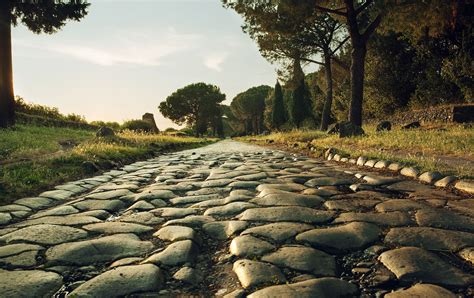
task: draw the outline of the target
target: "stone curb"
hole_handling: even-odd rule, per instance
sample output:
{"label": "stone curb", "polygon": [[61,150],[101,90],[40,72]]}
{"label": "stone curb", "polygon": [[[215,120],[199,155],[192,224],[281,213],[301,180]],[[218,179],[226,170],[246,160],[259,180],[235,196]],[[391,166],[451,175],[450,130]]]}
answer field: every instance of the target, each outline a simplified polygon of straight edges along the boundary
{"label": "stone curb", "polygon": [[[369,159],[365,156],[361,156],[356,159],[348,156],[342,156],[337,149],[333,148],[323,149],[324,153],[324,159],[331,161],[354,164],[361,167],[365,167],[377,169],[384,169],[399,173],[400,175],[411,178],[430,185],[443,188],[453,185],[455,189],[470,194],[474,194],[474,181],[470,180],[462,180],[455,176],[446,176],[437,171],[421,173],[418,168],[404,165],[401,163],[382,160]],[[310,150],[314,152],[318,148],[312,147]]]}

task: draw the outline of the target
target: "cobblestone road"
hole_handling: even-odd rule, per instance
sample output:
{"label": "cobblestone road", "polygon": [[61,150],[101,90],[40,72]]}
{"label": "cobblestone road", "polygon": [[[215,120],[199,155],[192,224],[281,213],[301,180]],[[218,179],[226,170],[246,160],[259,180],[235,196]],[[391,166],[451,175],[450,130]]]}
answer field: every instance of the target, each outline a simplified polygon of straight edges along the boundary
{"label": "cobblestone road", "polygon": [[59,186],[34,198],[25,198],[0,208],[0,297],[94,296],[99,297],[124,296],[144,297],[169,296],[284,297],[450,297],[474,295],[474,200],[396,176],[304,157],[227,140],[203,148],[174,153],[126,166],[121,170]]}

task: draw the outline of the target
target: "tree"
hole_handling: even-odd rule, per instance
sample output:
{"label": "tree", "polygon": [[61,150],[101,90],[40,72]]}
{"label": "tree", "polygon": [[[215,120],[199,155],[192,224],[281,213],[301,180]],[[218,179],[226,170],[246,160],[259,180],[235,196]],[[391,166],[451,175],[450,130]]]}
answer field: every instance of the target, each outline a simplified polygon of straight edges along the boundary
{"label": "tree", "polygon": [[[351,103],[349,113],[349,121],[358,126],[362,126],[362,112],[364,87],[365,69],[365,61],[367,50],[367,44],[370,38],[382,21],[382,12],[377,10],[375,0],[367,0],[363,1],[353,0],[336,0],[332,1],[320,0],[315,3],[316,9],[340,18],[345,24],[349,33],[352,46],[351,61]],[[375,18],[370,16],[375,12]],[[307,0],[314,3],[314,0]]]}
{"label": "tree", "polygon": [[312,109],[312,105],[309,91],[306,85],[305,78],[299,59],[295,59],[293,66],[293,78],[290,83],[291,89],[291,99],[289,103],[288,110],[289,118],[290,122],[298,128],[300,128],[301,124],[305,119],[309,118],[313,118]]}
{"label": "tree", "polygon": [[265,100],[272,89],[271,87],[262,85],[263,86],[253,87],[237,95],[232,101],[231,106],[231,110],[235,117],[244,125],[243,129],[246,134],[260,134],[263,130],[263,124],[265,105]]}
{"label": "tree", "polygon": [[220,108],[220,103],[225,100],[225,95],[221,93],[220,89],[216,86],[203,83],[195,83],[179,89],[167,97],[166,101],[160,102],[159,109],[163,116],[170,119],[179,125],[186,124],[191,127],[193,127],[196,135],[200,135],[204,134],[216,115],[221,115]]}
{"label": "tree", "polygon": [[50,34],[55,32],[62,28],[68,20],[78,21],[84,17],[90,4],[85,1],[79,0],[70,1],[46,0],[27,1],[21,0],[2,0],[0,3],[0,127],[7,127],[13,125],[15,121],[14,89],[13,85],[11,27],[22,23],[30,30],[35,33],[45,33]]}
{"label": "tree", "polygon": [[286,121],[285,109],[282,90],[282,89],[280,84],[278,80],[275,86],[271,112],[271,124],[273,128],[279,129]]}

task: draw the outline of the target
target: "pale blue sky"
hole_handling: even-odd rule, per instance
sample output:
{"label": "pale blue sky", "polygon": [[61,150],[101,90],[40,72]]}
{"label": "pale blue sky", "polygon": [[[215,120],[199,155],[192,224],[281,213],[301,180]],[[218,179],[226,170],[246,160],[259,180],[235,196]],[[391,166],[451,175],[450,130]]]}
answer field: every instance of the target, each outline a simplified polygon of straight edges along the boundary
{"label": "pale blue sky", "polygon": [[157,109],[158,104],[174,91],[188,84],[201,81],[218,85],[227,96],[227,104],[238,93],[251,87],[263,84],[274,85],[276,79],[275,68],[261,57],[255,44],[241,29],[242,20],[235,12],[223,8],[219,0],[92,0],[88,16],[80,22],[71,22],[61,31],[53,35],[35,35],[22,26],[13,29],[14,79],[16,94],[22,96],[28,101],[57,107],[63,112],[83,115],[89,120],[120,121],[139,118],[145,112],[154,112],[158,125],[161,129],[172,126],[172,122],[163,118]]}

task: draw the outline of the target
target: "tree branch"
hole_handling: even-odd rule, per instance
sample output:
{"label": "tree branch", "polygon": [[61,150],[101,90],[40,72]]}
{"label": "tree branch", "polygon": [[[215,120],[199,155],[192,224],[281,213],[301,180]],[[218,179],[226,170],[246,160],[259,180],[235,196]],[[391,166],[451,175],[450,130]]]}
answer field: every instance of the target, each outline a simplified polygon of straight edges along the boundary
{"label": "tree branch", "polygon": [[368,40],[369,38],[376,29],[380,24],[382,19],[382,14],[379,14],[374,20],[367,28],[363,34],[362,33],[362,37],[364,40]]}
{"label": "tree branch", "polygon": [[347,16],[347,14],[346,12],[342,12],[339,10],[343,10],[343,8],[335,9],[331,9],[317,5],[315,7],[320,10],[324,12],[331,13],[329,14],[334,14],[342,16]]}
{"label": "tree branch", "polygon": [[324,65],[324,63],[314,60],[306,58],[301,57],[300,60],[301,60],[314,63],[321,65]]}
{"label": "tree branch", "polygon": [[331,51],[330,55],[332,56],[347,42],[350,38],[350,36],[347,36],[344,40],[340,42],[340,43],[335,49]]}
{"label": "tree branch", "polygon": [[373,0],[366,0],[365,3],[360,6],[355,10],[355,14],[357,15],[361,13],[363,11],[371,4],[373,3]]}

